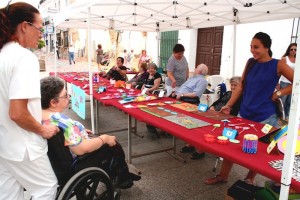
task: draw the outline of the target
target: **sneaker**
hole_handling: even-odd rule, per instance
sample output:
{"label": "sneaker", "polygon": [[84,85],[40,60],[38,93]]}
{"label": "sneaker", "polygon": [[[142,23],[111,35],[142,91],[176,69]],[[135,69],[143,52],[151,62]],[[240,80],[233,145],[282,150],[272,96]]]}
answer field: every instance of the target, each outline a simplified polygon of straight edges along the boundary
{"label": "sneaker", "polygon": [[196,160],[201,159],[205,157],[205,153],[204,152],[202,153],[194,152],[190,157],[192,160]]}
{"label": "sneaker", "polygon": [[75,61],[72,62],[75,64]]}
{"label": "sneaker", "polygon": [[180,152],[183,153],[191,153],[195,151],[195,148],[191,146],[183,146],[185,147],[181,148]]}

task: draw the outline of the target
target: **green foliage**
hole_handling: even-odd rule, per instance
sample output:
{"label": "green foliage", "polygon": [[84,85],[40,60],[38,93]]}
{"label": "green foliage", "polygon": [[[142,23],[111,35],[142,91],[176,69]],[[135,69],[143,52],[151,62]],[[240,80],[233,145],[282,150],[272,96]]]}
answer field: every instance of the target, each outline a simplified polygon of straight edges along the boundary
{"label": "green foliage", "polygon": [[45,47],[45,41],[40,39],[38,43],[38,49],[40,49],[44,47]]}

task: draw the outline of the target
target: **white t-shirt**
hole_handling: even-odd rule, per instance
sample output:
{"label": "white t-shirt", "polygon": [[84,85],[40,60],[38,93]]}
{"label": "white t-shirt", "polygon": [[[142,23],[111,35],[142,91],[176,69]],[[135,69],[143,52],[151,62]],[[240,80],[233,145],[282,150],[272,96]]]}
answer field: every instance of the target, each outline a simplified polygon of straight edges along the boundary
{"label": "white t-shirt", "polygon": [[[295,67],[295,63],[293,63],[290,61],[288,56],[284,57],[286,58],[286,64],[289,65],[293,70]],[[282,75],[279,81],[279,82],[283,82],[291,84],[291,83],[288,79],[283,76]]]}
{"label": "white t-shirt", "polygon": [[70,53],[74,53],[75,52],[75,48],[73,46],[68,48],[70,49],[68,50]]}
{"label": "white t-shirt", "polygon": [[13,121],[9,118],[9,103],[10,99],[28,99],[28,108],[33,117],[40,123],[42,118],[41,116],[40,87],[39,68],[39,64],[35,55],[29,50],[24,48],[17,43],[11,42],[3,46],[0,52],[0,156],[7,160],[22,161],[26,150],[28,151],[30,160],[34,160],[42,155],[47,153],[47,141],[37,134],[25,130],[20,127]]}

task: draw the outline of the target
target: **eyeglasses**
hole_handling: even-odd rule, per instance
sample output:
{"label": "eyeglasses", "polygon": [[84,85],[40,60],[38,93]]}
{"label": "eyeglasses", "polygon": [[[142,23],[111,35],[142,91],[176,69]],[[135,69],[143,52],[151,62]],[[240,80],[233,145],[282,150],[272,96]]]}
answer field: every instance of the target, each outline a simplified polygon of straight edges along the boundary
{"label": "eyeglasses", "polygon": [[65,98],[66,99],[72,97],[68,94],[64,94],[66,95],[56,97],[54,97],[58,99],[61,98]]}
{"label": "eyeglasses", "polygon": [[297,49],[290,49],[290,51],[297,51]]}
{"label": "eyeglasses", "polygon": [[44,32],[44,28],[42,27],[43,28],[39,28],[32,23],[30,22],[25,22],[28,24],[31,26],[32,26],[36,29],[41,33],[43,34]]}

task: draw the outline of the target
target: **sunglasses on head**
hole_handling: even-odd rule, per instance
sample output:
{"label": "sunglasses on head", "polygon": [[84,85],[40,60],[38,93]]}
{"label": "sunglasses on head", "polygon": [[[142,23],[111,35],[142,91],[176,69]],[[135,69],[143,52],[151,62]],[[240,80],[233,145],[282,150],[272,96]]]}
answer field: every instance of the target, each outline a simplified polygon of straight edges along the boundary
{"label": "sunglasses on head", "polygon": [[297,51],[297,49],[290,49],[290,51]]}

